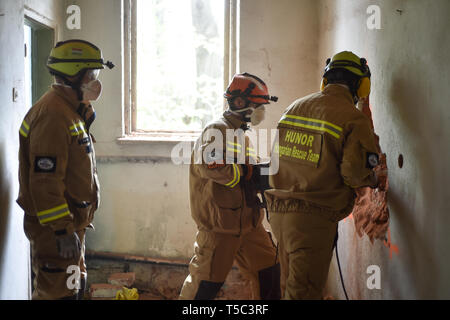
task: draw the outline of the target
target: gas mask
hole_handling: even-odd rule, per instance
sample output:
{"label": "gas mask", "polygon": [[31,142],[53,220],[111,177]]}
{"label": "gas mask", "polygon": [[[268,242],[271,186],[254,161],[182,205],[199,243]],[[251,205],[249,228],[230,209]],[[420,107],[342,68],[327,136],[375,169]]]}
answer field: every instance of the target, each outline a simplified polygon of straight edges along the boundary
{"label": "gas mask", "polygon": [[81,85],[80,89],[83,95],[83,101],[95,101],[100,97],[102,90],[102,85],[100,80],[97,79]]}

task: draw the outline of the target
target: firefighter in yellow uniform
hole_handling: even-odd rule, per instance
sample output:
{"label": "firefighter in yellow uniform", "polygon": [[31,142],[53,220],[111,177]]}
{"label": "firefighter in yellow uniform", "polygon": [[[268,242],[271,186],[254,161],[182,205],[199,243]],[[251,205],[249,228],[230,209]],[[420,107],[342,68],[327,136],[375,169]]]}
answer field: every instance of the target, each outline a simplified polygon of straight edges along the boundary
{"label": "firefighter in yellow uniform", "polygon": [[90,126],[95,118],[95,112],[89,102],[97,100],[101,92],[101,83],[97,79],[99,71],[105,65],[112,69],[113,63],[103,63],[101,51],[91,43],[80,40],[69,40],[57,44],[51,51],[47,64],[50,73],[55,76],[55,83],[28,112],[20,126],[19,174],[20,190],[17,202],[24,211],[24,231],[31,244],[34,284],[33,299],[81,299],[84,293],[87,275],[84,259],[84,241],[86,228],[91,227],[95,211],[99,204],[99,189],[92,136],[89,132]]}
{"label": "firefighter in yellow uniform", "polygon": [[194,246],[194,255],[189,266],[190,273],[186,279],[180,293],[180,299],[199,300],[214,299],[224,282],[235,260],[244,277],[251,281],[253,299],[280,299],[280,269],[274,244],[269,233],[263,228],[262,221],[264,215],[261,210],[261,204],[257,196],[258,189],[254,179],[258,177],[258,168],[255,158],[256,154],[245,134],[248,121],[255,125],[262,121],[264,114],[264,104],[278,99],[268,95],[267,87],[263,81],[248,73],[235,75],[224,96],[228,101],[229,107],[220,119],[207,125],[195,145],[191,160],[190,171],[190,196],[191,214],[197,225],[198,229]]}
{"label": "firefighter in yellow uniform", "polygon": [[278,124],[279,141],[274,150],[279,155],[279,170],[277,174],[269,177],[271,188],[265,192],[270,214],[270,225],[279,245],[282,278],[281,283],[284,299],[322,299],[322,292],[326,282],[333,249],[336,240],[338,221],[345,217],[352,211],[355,197],[354,189],[363,186],[377,187],[377,177],[372,169],[379,164],[375,138],[369,119],[354,106],[358,100],[368,97],[370,90],[370,71],[365,59],[345,50],[337,54],[327,61],[320,92],[294,101],[283,114]]}

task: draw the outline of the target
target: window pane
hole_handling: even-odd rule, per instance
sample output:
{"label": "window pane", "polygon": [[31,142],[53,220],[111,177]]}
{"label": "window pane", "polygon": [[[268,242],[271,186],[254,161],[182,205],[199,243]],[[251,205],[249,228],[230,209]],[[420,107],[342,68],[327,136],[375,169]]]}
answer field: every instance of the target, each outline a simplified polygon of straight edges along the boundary
{"label": "window pane", "polygon": [[223,109],[223,56],[224,2],[219,0],[137,0],[137,78],[136,82],[137,122],[137,129],[181,131],[200,130],[210,121],[221,113]]}

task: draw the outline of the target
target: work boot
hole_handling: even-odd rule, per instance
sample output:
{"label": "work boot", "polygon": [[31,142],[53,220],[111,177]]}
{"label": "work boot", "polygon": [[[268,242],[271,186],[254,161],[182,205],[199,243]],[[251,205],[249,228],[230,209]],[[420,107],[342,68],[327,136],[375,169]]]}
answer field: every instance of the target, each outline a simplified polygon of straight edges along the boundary
{"label": "work boot", "polygon": [[216,282],[206,281],[202,280],[199,285],[199,287],[196,295],[194,299],[195,300],[213,300],[216,296],[223,284],[223,282],[219,283],[220,282]]}

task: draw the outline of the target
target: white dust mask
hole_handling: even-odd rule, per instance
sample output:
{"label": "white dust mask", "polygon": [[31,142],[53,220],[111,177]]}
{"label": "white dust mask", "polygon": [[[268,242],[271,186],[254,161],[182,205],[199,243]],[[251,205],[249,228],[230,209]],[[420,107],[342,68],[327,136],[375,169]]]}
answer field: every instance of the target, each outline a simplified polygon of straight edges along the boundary
{"label": "white dust mask", "polygon": [[83,94],[83,101],[95,101],[100,97],[102,90],[102,86],[101,81],[97,79],[98,80],[93,80],[87,83],[88,84],[82,84],[80,88]]}
{"label": "white dust mask", "polygon": [[253,110],[253,111],[250,116],[250,121],[252,125],[257,125],[261,123],[265,118],[265,108],[264,106],[260,106]]}

